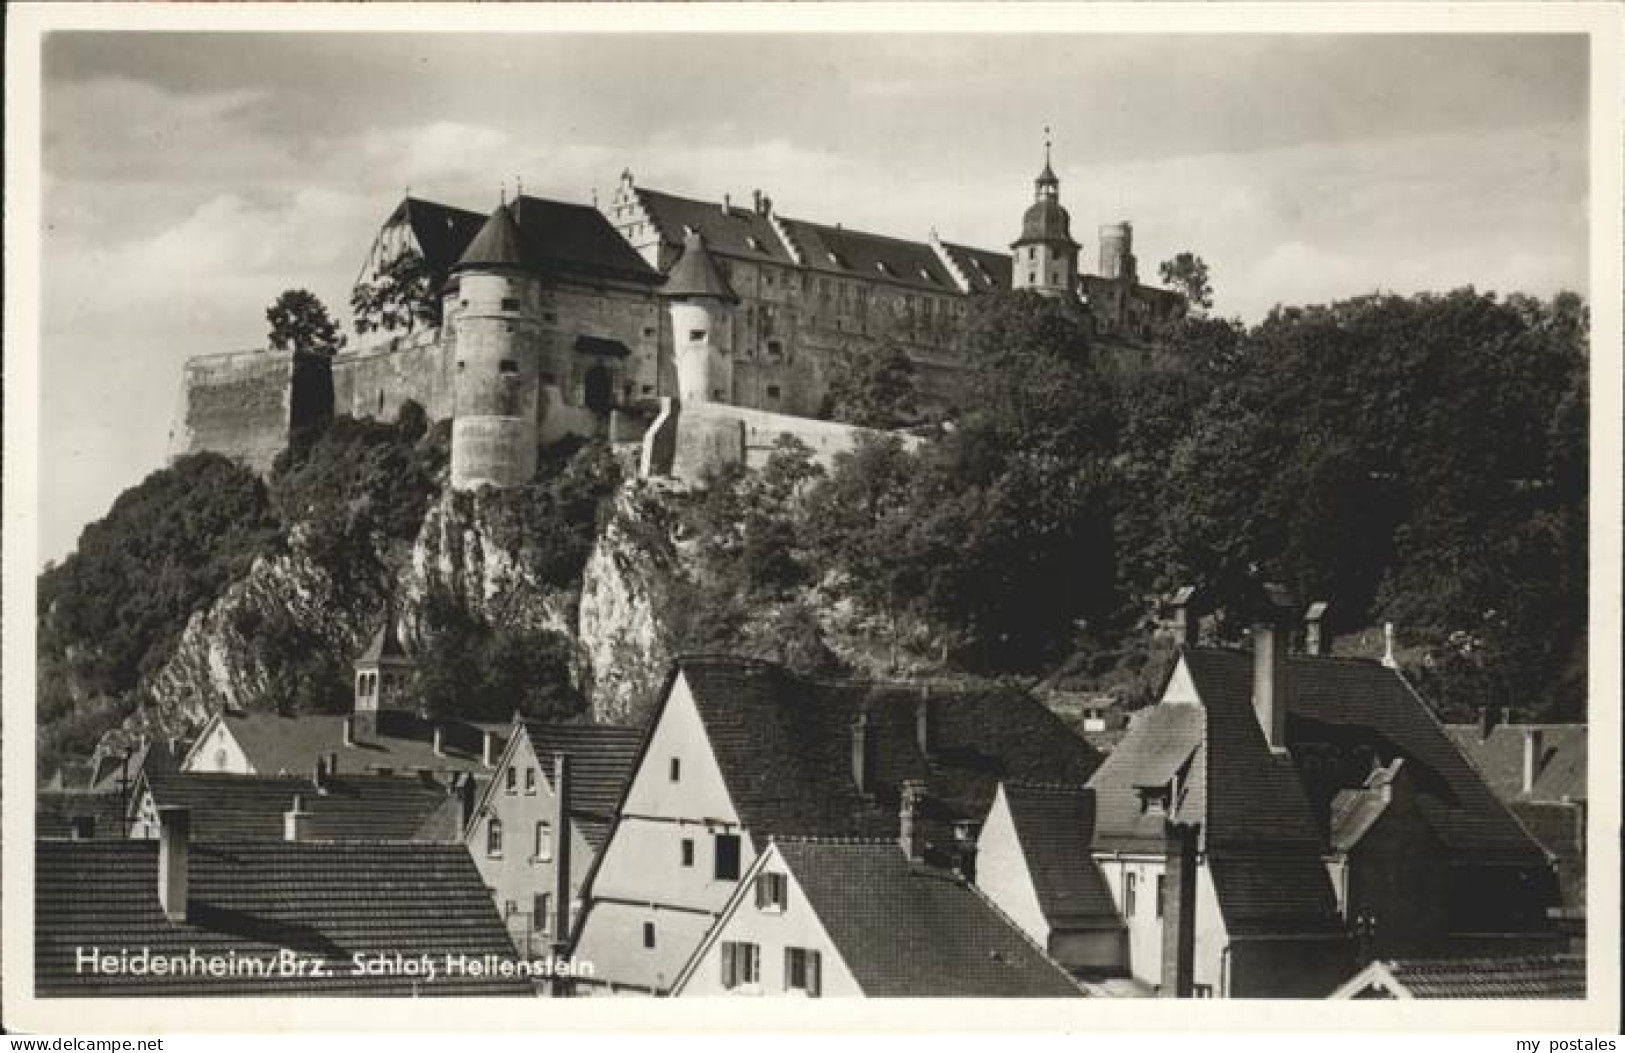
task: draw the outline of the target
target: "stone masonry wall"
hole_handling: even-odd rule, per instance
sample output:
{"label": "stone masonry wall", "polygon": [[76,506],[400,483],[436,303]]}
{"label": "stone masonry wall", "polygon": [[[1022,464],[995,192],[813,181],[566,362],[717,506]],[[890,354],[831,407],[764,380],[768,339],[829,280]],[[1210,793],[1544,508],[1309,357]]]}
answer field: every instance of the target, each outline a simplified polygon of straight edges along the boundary
{"label": "stone masonry wall", "polygon": [[201,356],[190,359],[184,367],[180,414],[170,440],[170,458],[189,453],[213,451],[235,459],[259,471],[266,471],[287,444],[292,413],[294,362],[293,352],[251,351]]}

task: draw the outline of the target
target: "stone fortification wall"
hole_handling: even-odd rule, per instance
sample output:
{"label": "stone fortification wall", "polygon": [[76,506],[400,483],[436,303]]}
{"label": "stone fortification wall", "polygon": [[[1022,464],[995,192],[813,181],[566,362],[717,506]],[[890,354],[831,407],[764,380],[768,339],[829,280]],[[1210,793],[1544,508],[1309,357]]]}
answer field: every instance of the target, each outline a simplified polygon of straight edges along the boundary
{"label": "stone fortification wall", "polygon": [[184,454],[207,451],[223,454],[262,472],[269,469],[276,456],[285,448],[294,414],[295,356],[291,351],[247,351],[193,357],[184,366],[180,409],[170,440],[170,459]]}
{"label": "stone fortification wall", "polygon": [[[742,463],[753,468],[764,465],[781,436],[790,435],[809,447],[815,462],[829,469],[838,455],[854,448],[861,436],[888,434],[837,422],[816,420],[720,404],[681,405],[667,398],[660,415],[645,434],[642,474],[671,477],[693,485],[702,483],[708,474],[727,464]],[[899,434],[901,441],[912,450],[923,441],[919,436]]]}
{"label": "stone fortification wall", "polygon": [[335,412],[392,421],[404,401],[413,400],[423,406],[431,420],[449,419],[453,412],[450,341],[442,338],[440,329],[429,329],[340,355],[332,362]]}

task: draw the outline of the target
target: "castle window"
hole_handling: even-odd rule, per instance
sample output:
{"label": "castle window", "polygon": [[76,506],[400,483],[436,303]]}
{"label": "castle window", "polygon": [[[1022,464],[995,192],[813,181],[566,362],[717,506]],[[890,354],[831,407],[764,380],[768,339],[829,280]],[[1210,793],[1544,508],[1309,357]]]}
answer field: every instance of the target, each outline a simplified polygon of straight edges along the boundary
{"label": "castle window", "polygon": [[702,329],[689,330],[688,339],[692,342],[699,342],[706,339],[707,331]]}
{"label": "castle window", "polygon": [[656,335],[656,330],[652,327],[644,327],[641,334],[645,337],[652,337]]}
{"label": "castle window", "polygon": [[555,323],[557,320],[557,315],[553,312],[544,312],[542,317],[544,322],[549,323]]}
{"label": "castle window", "polygon": [[501,310],[506,311],[518,311],[520,308],[520,301],[516,298],[504,298],[501,302]]}
{"label": "castle window", "polygon": [[767,343],[767,349],[770,356],[778,356],[782,355],[782,345],[780,341],[776,340],[769,340]]}
{"label": "castle window", "polygon": [[693,839],[689,838],[685,838],[681,840],[680,851],[680,858],[682,867],[693,867],[694,863],[695,849],[695,844]]}
{"label": "castle window", "polygon": [[643,925],[643,946],[647,949],[651,949],[655,947],[656,943],[655,926],[653,922],[645,922]]}
{"label": "castle window", "polygon": [[499,367],[501,374],[506,375],[517,375],[519,371],[517,361],[510,359],[505,359],[500,362]]}
{"label": "castle window", "polygon": [[767,397],[771,399],[776,399],[780,398],[781,391],[779,386],[775,385],[769,385],[766,390]]}

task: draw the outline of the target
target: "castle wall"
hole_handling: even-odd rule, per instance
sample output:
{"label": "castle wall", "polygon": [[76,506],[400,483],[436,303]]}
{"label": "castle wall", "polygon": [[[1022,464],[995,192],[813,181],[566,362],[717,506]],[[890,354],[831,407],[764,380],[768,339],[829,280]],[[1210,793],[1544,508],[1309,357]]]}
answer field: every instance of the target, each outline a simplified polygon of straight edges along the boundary
{"label": "castle wall", "polygon": [[333,363],[334,411],[351,416],[393,420],[403,402],[413,400],[423,406],[431,420],[450,419],[453,409],[450,347],[439,329],[430,329],[336,357]]}
{"label": "castle wall", "polygon": [[251,351],[199,356],[188,360],[184,367],[180,411],[170,442],[170,458],[207,450],[231,457],[258,471],[266,471],[287,443],[294,409],[294,353],[287,351]]}

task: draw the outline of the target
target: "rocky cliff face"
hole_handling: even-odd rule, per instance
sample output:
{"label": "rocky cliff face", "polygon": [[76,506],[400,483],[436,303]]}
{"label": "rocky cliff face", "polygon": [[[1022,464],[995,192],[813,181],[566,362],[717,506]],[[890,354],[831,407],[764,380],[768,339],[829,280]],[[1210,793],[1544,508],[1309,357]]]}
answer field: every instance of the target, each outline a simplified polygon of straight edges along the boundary
{"label": "rocky cliff face", "polygon": [[376,572],[337,575],[323,566],[296,530],[286,553],[260,559],[210,607],[193,615],[173,652],[149,683],[149,716],[170,727],[194,726],[223,704],[248,709],[275,708],[286,694],[285,649],[305,648],[323,655],[315,673],[333,682],[335,704],[347,697],[349,664],[374,632],[390,599],[398,606],[408,647],[421,640],[424,602],[431,593],[448,598],[476,618],[538,636],[558,636],[570,641],[575,655],[573,675],[595,721],[639,722],[652,705],[669,657],[660,613],[665,584],[677,560],[670,515],[645,485],[633,482],[620,488],[596,537],[578,588],[545,584],[517,542],[499,526],[489,496],[448,492],[430,505],[411,549],[377,551]]}

